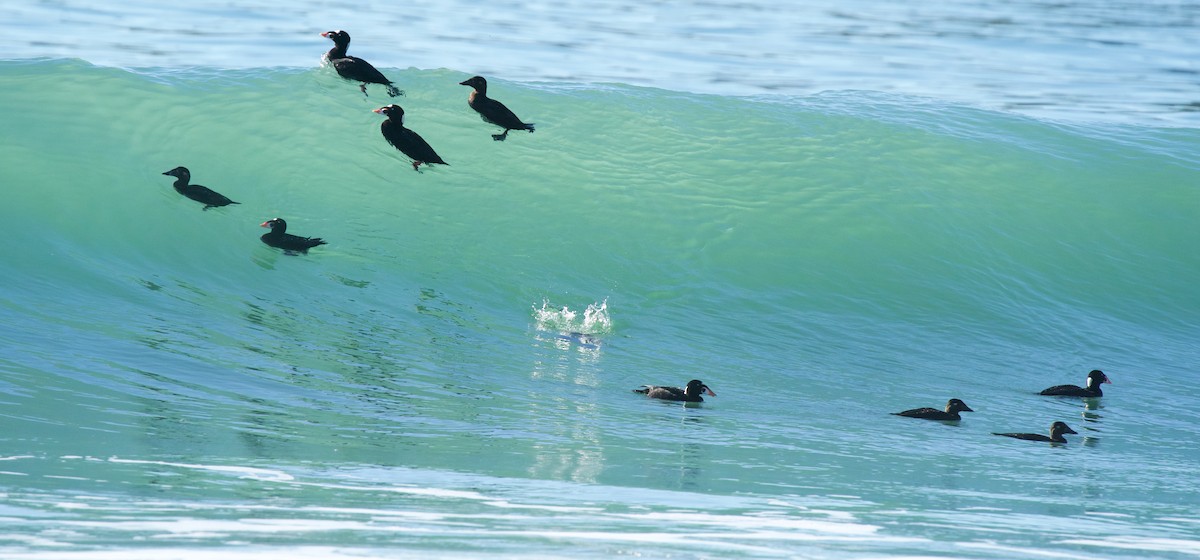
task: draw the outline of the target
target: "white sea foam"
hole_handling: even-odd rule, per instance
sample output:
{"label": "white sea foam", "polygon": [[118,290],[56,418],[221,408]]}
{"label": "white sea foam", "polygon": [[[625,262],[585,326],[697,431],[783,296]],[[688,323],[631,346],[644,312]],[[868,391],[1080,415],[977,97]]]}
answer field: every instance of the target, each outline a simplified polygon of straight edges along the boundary
{"label": "white sea foam", "polygon": [[236,475],[240,478],[268,481],[283,482],[289,482],[294,480],[293,476],[283,471],[253,467],[221,465],[209,465],[147,460],[121,459],[116,457],[112,457],[107,460],[113,463],[153,465],[177,468],[192,469]]}

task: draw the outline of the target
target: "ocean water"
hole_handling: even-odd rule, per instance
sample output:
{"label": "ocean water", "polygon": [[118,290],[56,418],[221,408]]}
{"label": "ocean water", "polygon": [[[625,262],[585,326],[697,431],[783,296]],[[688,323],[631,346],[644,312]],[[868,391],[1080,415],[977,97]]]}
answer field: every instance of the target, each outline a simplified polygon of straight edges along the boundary
{"label": "ocean water", "polygon": [[[455,2],[407,7],[194,3],[177,6],[43,2],[9,7],[17,46],[0,64],[0,225],[0,557],[8,559],[529,558],[1179,559],[1200,557],[1200,392],[1195,383],[1200,354],[1200,135],[1196,127],[1196,3],[953,3],[937,9],[861,3],[791,8],[784,4],[498,4],[485,13]],[[408,95],[393,100],[376,88],[366,96],[317,63],[330,27],[352,30],[351,52],[375,61]],[[375,107],[395,101],[450,165],[417,172],[381,138]],[[538,128],[494,143],[457,83],[477,72],[489,75],[492,94]],[[240,205],[208,210],[174,192],[163,172],[179,165]],[[260,222],[284,216],[292,232],[329,241],[305,255],[286,255],[259,242]],[[679,385],[700,377],[719,395],[692,406],[648,400],[630,390],[644,383]],[[1113,377],[1101,399],[1039,397],[1044,386],[1081,382],[1091,368]],[[890,416],[889,412],[941,404],[954,396],[975,409],[955,425]],[[1043,432],[1057,419],[1079,431],[1062,446],[997,437],[992,432]],[[1009,65],[1035,60],[1040,67],[1010,74]]]}

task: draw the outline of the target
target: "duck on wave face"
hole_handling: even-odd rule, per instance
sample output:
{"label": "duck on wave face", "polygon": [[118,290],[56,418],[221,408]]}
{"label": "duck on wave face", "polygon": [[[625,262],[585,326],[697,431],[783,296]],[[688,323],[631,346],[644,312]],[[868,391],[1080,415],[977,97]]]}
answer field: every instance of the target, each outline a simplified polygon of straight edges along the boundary
{"label": "duck on wave face", "polygon": [[367,61],[347,54],[350,36],[347,32],[340,30],[322,32],[321,36],[331,39],[334,43],[334,47],[323,56],[334,68],[341,77],[347,80],[361,82],[360,89],[367,96],[366,85],[371,83],[384,85],[389,96],[394,97],[403,95],[403,91],[397,89],[389,79]]}
{"label": "duck on wave face", "polygon": [[688,382],[686,388],[646,385],[632,391],[639,393],[645,394],[650,398],[660,399],[673,401],[696,402],[703,402],[702,394],[707,394],[715,397],[716,395],[710,388],[701,381],[695,379]]}
{"label": "duck on wave face", "polygon": [[287,228],[287,222],[281,218],[275,218],[262,223],[260,227],[271,228],[270,232],[262,235],[260,239],[267,245],[281,249],[288,253],[306,253],[308,249],[327,243],[323,239],[297,236],[286,232]]}
{"label": "duck on wave face", "polygon": [[188,168],[181,166],[163,173],[163,175],[177,177],[173,186],[177,192],[188,198],[205,204],[202,210],[234,204],[238,204],[225,196],[201,185],[189,183],[191,176]]}
{"label": "duck on wave face", "polygon": [[387,117],[381,124],[381,132],[387,142],[407,156],[412,160],[413,169],[417,171],[421,164],[437,164],[448,165],[420,135],[404,126],[403,119],[405,112],[400,106],[393,104],[372,110]]}
{"label": "duck on wave face", "polygon": [[492,135],[493,139],[497,141],[506,140],[509,130],[526,130],[534,133],[534,123],[523,123],[511,110],[502,103],[487,96],[487,84],[486,79],[478,75],[459,83],[461,85],[470,86],[475,90],[468,96],[468,105],[478,113],[484,121],[500,127],[504,129],[502,134]]}

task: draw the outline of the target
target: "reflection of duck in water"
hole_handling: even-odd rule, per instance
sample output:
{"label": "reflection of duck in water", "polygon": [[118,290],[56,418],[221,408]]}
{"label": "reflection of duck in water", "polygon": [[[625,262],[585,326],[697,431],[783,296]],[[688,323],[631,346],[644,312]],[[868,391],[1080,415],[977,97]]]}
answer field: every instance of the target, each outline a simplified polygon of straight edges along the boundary
{"label": "reflection of duck in water", "polygon": [[1104,407],[1101,403],[1099,399],[1083,399],[1084,407],[1084,411],[1082,415],[1087,421],[1096,421],[1103,417],[1098,411]]}

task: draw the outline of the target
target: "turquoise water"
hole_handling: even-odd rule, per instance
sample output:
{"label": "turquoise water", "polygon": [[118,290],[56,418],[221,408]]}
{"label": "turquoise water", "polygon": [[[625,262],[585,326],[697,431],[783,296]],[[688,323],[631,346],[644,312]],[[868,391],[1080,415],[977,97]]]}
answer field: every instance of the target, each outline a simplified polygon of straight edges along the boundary
{"label": "turquoise water", "polygon": [[[468,69],[384,67],[403,90],[408,123],[452,165],[417,173],[379,134],[381,90],[367,97],[314,62],[327,43],[304,39],[309,66],[209,64],[112,65],[81,56],[0,61],[0,183],[3,187],[0,287],[0,557],[17,559],[304,558],[1194,558],[1200,551],[1195,363],[1200,362],[1199,137],[1186,112],[1154,110],[1106,119],[1104,104],[1081,104],[1073,120],[996,109],[1015,91],[965,104],[955,98],[877,89],[745,94],[705,91],[703,78],[673,90],[642,82],[491,76],[491,92],[538,128],[500,142],[466,105]],[[647,400],[629,390],[644,383],[680,384],[700,377],[719,395],[693,407]],[[174,192],[163,172],[179,165],[241,205],[208,210]],[[261,221],[285,217],[292,232],[330,241],[303,256],[285,255],[260,243]],[[1113,377],[1102,400],[1037,397],[1045,386],[1079,382],[1096,367]],[[942,404],[954,396],[973,407],[956,426],[896,417],[888,412]],[[1055,446],[996,437],[991,432],[1043,432],[1057,419],[1080,433]]]}

